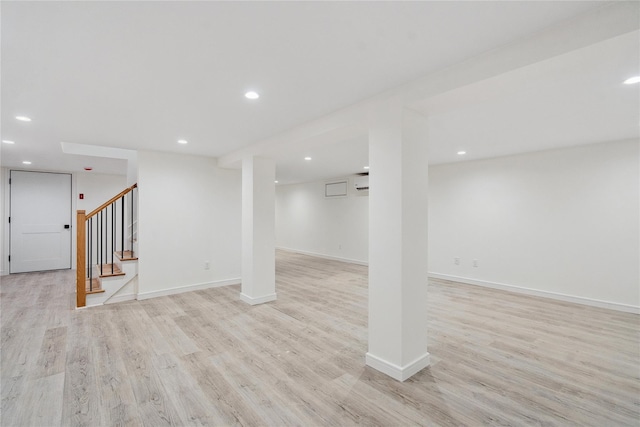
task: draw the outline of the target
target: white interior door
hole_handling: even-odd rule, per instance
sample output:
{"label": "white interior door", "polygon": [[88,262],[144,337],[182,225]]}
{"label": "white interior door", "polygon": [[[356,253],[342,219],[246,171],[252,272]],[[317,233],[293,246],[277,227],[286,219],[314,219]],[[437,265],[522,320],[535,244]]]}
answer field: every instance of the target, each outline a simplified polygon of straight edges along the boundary
{"label": "white interior door", "polygon": [[71,225],[72,213],[71,174],[18,171],[11,171],[10,176],[10,273],[28,272],[71,268]]}

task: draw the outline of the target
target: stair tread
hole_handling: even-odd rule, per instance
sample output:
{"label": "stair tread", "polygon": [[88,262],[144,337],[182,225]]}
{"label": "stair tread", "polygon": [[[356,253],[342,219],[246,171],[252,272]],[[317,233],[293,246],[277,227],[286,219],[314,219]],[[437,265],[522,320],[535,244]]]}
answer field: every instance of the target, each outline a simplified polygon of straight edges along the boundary
{"label": "stair tread", "polygon": [[121,276],[125,275],[116,264],[102,264],[102,273],[100,273],[100,265],[97,266],[97,270],[100,278],[107,277]]}
{"label": "stair tread", "polygon": [[138,260],[138,259],[132,251],[124,251],[124,253],[121,251],[117,251],[113,253],[122,261],[129,261]]}
{"label": "stair tread", "polygon": [[92,294],[105,292],[105,290],[101,288],[101,281],[97,278],[92,278],[91,281],[92,282],[92,286],[90,286],[90,282],[88,278],[86,281],[86,294]]}

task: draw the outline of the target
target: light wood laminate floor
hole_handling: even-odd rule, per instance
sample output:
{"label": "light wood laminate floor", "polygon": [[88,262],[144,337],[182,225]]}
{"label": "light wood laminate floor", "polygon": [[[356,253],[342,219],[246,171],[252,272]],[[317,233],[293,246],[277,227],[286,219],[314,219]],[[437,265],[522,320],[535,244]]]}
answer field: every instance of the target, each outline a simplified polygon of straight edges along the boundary
{"label": "light wood laminate floor", "polygon": [[430,281],[428,334],[432,365],[402,384],[364,365],[367,348],[367,268],[279,251],[277,262],[277,302],[252,307],[239,300],[239,285],[73,311],[73,271],[11,275],[1,279],[1,426],[239,425],[254,426],[345,426],[358,424],[389,426],[539,425],[552,426],[636,426],[640,425],[639,316],[437,280]]}

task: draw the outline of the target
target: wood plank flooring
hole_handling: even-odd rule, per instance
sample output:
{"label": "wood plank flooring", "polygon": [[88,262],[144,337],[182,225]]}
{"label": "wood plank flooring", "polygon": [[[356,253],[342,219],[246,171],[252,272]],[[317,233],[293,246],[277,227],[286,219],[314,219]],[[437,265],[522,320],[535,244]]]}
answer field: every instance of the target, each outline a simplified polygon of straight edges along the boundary
{"label": "wood plank flooring", "polygon": [[437,280],[430,281],[428,334],[432,365],[402,384],[364,365],[367,343],[367,267],[282,252],[277,253],[277,302],[252,307],[239,300],[239,285],[74,311],[74,277],[72,271],[21,274],[1,277],[1,426],[160,426],[164,425],[321,426],[378,425],[383,426],[480,426],[484,425],[607,426],[640,426],[640,330],[639,316]]}

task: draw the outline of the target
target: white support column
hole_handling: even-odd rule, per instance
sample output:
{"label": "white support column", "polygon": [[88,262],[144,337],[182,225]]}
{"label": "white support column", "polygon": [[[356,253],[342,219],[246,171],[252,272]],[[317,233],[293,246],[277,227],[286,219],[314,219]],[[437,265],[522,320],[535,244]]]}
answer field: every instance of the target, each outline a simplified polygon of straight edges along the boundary
{"label": "white support column", "polygon": [[258,157],[250,157],[244,159],[242,163],[242,272],[241,299],[248,304],[254,305],[276,300],[275,285],[275,165],[274,160]]}
{"label": "white support column", "polygon": [[426,120],[423,116],[403,108],[399,100],[393,99],[372,108],[369,141],[370,189],[369,204],[369,349],[366,358],[366,364],[400,381],[405,380],[430,364],[430,358],[427,348],[427,246],[428,196],[427,135]]}

